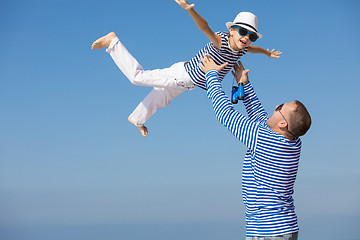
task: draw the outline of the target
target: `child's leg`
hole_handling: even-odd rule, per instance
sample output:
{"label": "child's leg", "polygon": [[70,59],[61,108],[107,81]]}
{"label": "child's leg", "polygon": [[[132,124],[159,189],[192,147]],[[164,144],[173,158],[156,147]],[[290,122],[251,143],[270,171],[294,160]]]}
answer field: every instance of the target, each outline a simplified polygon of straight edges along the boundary
{"label": "child's leg", "polygon": [[130,122],[134,124],[139,129],[143,136],[147,136],[147,129],[143,124],[160,108],[168,106],[172,99],[180,95],[180,94],[188,89],[193,89],[195,86],[191,80],[184,67],[184,62],[177,63],[168,68],[148,71],[143,70],[142,66],[137,61],[127,50],[121,43],[114,33],[109,33],[109,34],[97,40],[93,43],[93,49],[97,49],[107,47],[107,51],[120,69],[133,84],[137,85],[154,87],[153,89],[128,118]]}
{"label": "child's leg", "polygon": [[92,45],[92,49],[98,49],[106,47],[107,49],[106,51],[110,54],[116,64],[120,69],[133,84],[136,85],[154,87],[177,87],[181,86],[189,89],[194,88],[194,86],[190,79],[184,86],[184,82],[179,82],[180,79],[174,74],[174,67],[175,71],[180,67],[177,65],[182,65],[183,68],[183,63],[178,63],[168,68],[163,69],[149,70],[145,71],[142,67],[137,61],[127,50],[119,40],[114,32],[112,32],[96,40]]}
{"label": "child's leg", "polygon": [[[146,97],[138,106],[134,111],[129,117],[129,121],[139,128],[139,129],[143,135],[144,129],[144,123],[160,108],[166,107],[170,104],[171,100],[175,98],[188,89],[192,89],[196,86],[192,82],[184,67],[184,63],[177,63],[170,67],[168,72],[166,76],[170,79],[177,77],[176,81],[178,82],[177,86],[172,88],[168,87],[164,88],[154,87],[150,93]],[[146,131],[147,134],[147,128]]]}
{"label": "child's leg", "polygon": [[137,107],[129,117],[129,121],[131,121],[135,126],[139,127],[144,126],[144,124],[159,108],[163,108],[169,105],[172,99],[176,98],[178,96],[182,93],[188,89],[184,88],[153,88],[149,94],[145,98]]}
{"label": "child's leg", "polygon": [[[176,64],[168,68],[162,69],[148,70],[144,70],[138,62],[128,51],[125,47],[119,40],[116,36],[109,46],[106,51],[110,54],[116,64],[119,68],[131,82],[135,85],[152,87],[156,87],[163,88],[161,87],[170,88],[175,88],[179,87],[177,80],[176,75],[174,75],[174,69]],[[184,64],[182,63],[176,63],[179,64]]]}

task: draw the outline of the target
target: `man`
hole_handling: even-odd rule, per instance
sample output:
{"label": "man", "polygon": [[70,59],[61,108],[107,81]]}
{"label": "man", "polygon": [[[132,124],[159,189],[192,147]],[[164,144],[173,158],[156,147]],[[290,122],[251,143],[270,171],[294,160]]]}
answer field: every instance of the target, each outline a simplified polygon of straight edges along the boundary
{"label": "man", "polygon": [[238,84],[244,84],[245,97],[244,104],[248,114],[247,118],[234,109],[224,92],[218,79],[218,73],[227,63],[217,66],[211,57],[205,56],[200,64],[201,68],[206,74],[206,80],[207,94],[212,103],[217,119],[230,130],[248,149],[243,164],[242,187],[243,200],[246,208],[246,240],[297,240],[299,230],[292,197],[294,185],[297,173],[301,147],[301,141],[299,137],[305,134],[311,125],[311,117],[303,104],[298,101],[282,104],[277,106],[272,116],[268,116],[257,97],[248,79],[249,70],[245,70],[240,62],[233,67],[236,72],[232,72]]}

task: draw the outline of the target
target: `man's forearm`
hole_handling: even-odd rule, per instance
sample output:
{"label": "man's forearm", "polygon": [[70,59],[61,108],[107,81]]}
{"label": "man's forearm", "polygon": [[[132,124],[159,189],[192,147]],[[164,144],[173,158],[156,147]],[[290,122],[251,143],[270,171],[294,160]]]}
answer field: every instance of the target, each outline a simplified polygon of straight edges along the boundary
{"label": "man's forearm", "polygon": [[215,114],[219,121],[226,126],[228,125],[228,114],[233,111],[235,111],[232,104],[231,105],[230,101],[226,95],[223,90],[220,82],[218,78],[218,71],[214,70],[211,70],[206,73],[206,78],[207,80],[206,84],[207,88],[207,94],[212,103]]}
{"label": "man's forearm", "polygon": [[255,141],[254,140],[256,135],[250,134],[245,134],[250,132],[254,133],[257,129],[257,125],[253,122],[249,121],[249,119],[244,116],[236,110],[234,108],[229,99],[226,95],[222,89],[220,82],[218,78],[218,71],[214,70],[211,70],[206,73],[207,85],[207,95],[212,103],[214,112],[218,120],[237,138],[242,142],[249,148],[252,148]]}
{"label": "man's forearm", "polygon": [[245,84],[244,83],[244,87],[245,97],[243,101],[244,104],[249,118],[253,120],[257,119],[260,117],[266,117],[267,114],[264,109],[255,92],[250,82],[249,82]]}

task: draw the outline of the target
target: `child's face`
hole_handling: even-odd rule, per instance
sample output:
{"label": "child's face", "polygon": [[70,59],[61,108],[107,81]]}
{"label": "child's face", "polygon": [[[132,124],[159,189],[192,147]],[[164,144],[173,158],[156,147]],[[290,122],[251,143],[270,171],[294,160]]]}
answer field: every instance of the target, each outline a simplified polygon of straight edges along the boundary
{"label": "child's face", "polygon": [[251,44],[251,42],[249,38],[249,35],[243,36],[240,35],[238,29],[236,28],[232,28],[232,27],[228,30],[230,30],[230,36],[229,40],[231,48],[236,51],[239,51],[247,47]]}

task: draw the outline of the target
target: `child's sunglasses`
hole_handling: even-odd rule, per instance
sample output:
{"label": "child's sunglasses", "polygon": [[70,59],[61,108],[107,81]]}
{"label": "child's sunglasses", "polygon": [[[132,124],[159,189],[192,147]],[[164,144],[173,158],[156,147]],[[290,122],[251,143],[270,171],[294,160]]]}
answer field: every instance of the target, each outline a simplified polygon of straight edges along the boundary
{"label": "child's sunglasses", "polygon": [[254,42],[259,38],[258,35],[249,31],[245,28],[238,26],[232,26],[232,28],[238,28],[239,35],[244,36],[245,36],[249,34],[249,38],[251,42]]}

